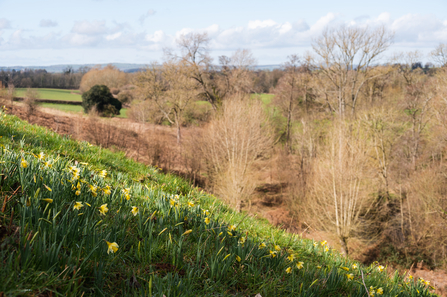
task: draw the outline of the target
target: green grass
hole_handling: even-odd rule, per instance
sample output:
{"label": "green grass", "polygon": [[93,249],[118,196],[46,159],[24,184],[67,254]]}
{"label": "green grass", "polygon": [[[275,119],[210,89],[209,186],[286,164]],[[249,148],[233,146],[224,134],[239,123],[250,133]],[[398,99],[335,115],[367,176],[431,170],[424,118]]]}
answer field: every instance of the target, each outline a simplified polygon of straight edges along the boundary
{"label": "green grass", "polygon": [[[380,272],[378,264],[353,268],[354,262],[341,256],[333,249],[325,250],[325,243],[313,242],[271,226],[266,220],[256,218],[244,213],[237,213],[214,197],[195,188],[179,177],[162,174],[155,168],[149,167],[126,158],[123,153],[116,153],[62,136],[41,127],[30,125],[14,116],[0,115],[0,145],[1,194],[8,199],[4,212],[0,214],[0,280],[0,291],[9,296],[57,295],[62,296],[253,296],[258,293],[264,296],[368,296],[361,280],[363,272],[367,287],[382,288],[385,296],[430,296],[429,289],[420,282],[409,282],[397,273],[390,278],[385,272]],[[107,242],[119,244],[118,250],[109,254]],[[100,214],[103,204],[107,204],[108,212]],[[82,202],[82,208],[76,210],[76,202]],[[107,177],[102,176],[102,170],[107,170]],[[352,273],[353,280],[349,281],[347,276]],[[139,213],[131,213],[135,206]]]}
{"label": "green grass", "polygon": [[[46,108],[48,108],[74,113],[83,114],[83,110],[82,106],[65,104],[64,104],[43,103],[39,105]],[[121,109],[120,111],[120,115],[116,117],[123,118],[127,118],[127,109]]]}
{"label": "green grass", "polygon": [[[75,101],[82,101],[81,93],[77,90],[54,89],[38,88],[34,90],[37,90],[40,96],[40,99],[58,100]],[[17,88],[16,91],[16,96],[19,97],[24,97],[25,94],[27,89],[25,88]]]}

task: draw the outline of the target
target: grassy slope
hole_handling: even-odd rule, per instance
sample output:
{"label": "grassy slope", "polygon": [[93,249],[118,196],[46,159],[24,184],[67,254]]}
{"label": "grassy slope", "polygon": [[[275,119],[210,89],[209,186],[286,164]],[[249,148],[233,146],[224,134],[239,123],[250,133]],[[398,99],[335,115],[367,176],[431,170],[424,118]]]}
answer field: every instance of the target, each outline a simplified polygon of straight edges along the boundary
{"label": "grassy slope", "polygon": [[[40,99],[58,100],[77,101],[82,101],[82,99],[81,95],[78,90],[53,89],[39,88],[35,90],[37,90],[40,96]],[[19,97],[24,97],[26,90],[25,88],[19,88],[17,89],[16,90],[16,96]]]}
{"label": "grassy slope", "polygon": [[[84,291],[86,295],[177,296],[254,296],[257,292],[264,296],[367,296],[361,280],[360,270],[366,275],[365,282],[368,287],[383,288],[385,296],[429,296],[428,289],[420,283],[407,285],[397,274],[391,279],[375,265],[353,269],[353,262],[340,256],[334,250],[324,251],[323,245],[284,232],[269,225],[267,221],[235,213],[211,195],[200,192],[178,177],[161,174],[157,170],[127,159],[123,155],[60,136],[43,128],[30,125],[12,116],[0,117],[0,142],[9,150],[3,150],[0,157],[2,174],[5,178],[2,184],[2,196],[9,194],[20,185],[23,191],[8,203],[5,212],[0,214],[2,228],[0,234],[10,233],[1,239],[0,291],[9,296],[34,294],[51,291],[61,295],[78,296]],[[73,175],[68,169],[73,160],[89,164],[80,166],[80,180],[73,181]],[[105,240],[119,243],[119,250],[108,255]],[[106,202],[110,211],[105,215],[99,215],[98,207]],[[83,202],[84,206],[80,211],[73,209],[75,200]],[[110,174],[104,179],[97,173],[105,168]],[[35,155],[43,151],[47,156],[41,161]],[[133,206],[138,207],[139,213],[135,216],[130,213]],[[125,188],[130,188],[130,200],[125,199]],[[279,247],[275,257],[270,257],[270,251],[275,251],[275,244]],[[108,184],[112,192],[108,195],[102,191]],[[29,163],[25,168],[21,168],[22,157]],[[80,181],[81,196],[74,194]],[[348,273],[353,273],[354,281],[348,281]],[[235,225],[236,230],[229,232],[229,224]],[[5,226],[18,226],[15,232]],[[95,196],[90,186],[98,187]],[[46,167],[44,161],[52,163],[52,168]],[[171,199],[176,200],[176,206],[171,207]],[[52,198],[52,204],[41,199]],[[301,270],[295,265],[303,261]],[[296,256],[292,263],[287,257]],[[266,248],[258,248],[263,241]],[[292,273],[285,272],[291,266]],[[12,215],[15,221],[8,221]]]}

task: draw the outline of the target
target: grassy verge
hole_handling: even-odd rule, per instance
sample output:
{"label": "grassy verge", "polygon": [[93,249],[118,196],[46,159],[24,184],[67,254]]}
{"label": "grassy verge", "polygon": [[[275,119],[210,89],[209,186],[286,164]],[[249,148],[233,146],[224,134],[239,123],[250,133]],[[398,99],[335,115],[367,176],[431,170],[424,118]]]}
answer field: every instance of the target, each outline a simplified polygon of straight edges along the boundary
{"label": "grassy verge", "polygon": [[[34,89],[40,94],[40,99],[58,100],[75,101],[82,101],[81,93],[77,90],[54,89],[40,88],[36,88],[38,89]],[[16,96],[19,97],[24,97],[25,94],[27,89],[25,88],[17,88],[16,91]]]}
{"label": "grassy verge", "polygon": [[16,117],[0,114],[0,142],[2,146],[0,158],[2,201],[4,206],[0,215],[0,280],[0,291],[7,296],[30,296],[48,294],[64,296],[191,296],[253,296],[258,293],[264,296],[368,296],[368,292],[386,296],[430,296],[429,287],[421,281],[410,280],[408,276],[396,274],[390,278],[378,263],[365,267],[341,256],[324,242],[314,242],[272,227],[267,221],[236,213],[213,196],[200,191],[181,179],[128,159],[121,154],[63,137],[43,128],[30,125]]}

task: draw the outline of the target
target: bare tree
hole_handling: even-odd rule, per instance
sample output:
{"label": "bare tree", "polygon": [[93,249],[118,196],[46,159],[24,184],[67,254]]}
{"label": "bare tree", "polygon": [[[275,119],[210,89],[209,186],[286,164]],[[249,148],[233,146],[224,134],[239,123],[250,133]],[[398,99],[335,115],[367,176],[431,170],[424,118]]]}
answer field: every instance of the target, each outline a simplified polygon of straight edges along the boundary
{"label": "bare tree", "polygon": [[447,44],[440,43],[430,54],[431,57],[434,62],[440,66],[443,67],[447,66]]}
{"label": "bare tree", "polygon": [[169,49],[164,49],[167,59],[173,61],[181,61],[190,68],[190,77],[194,79],[200,89],[199,96],[210,103],[215,110],[219,107],[226,94],[225,90],[219,88],[212,74],[214,72],[212,63],[212,59],[209,54],[209,45],[210,39],[207,33],[190,33],[179,37],[177,44],[181,51],[181,56],[178,56]]}
{"label": "bare tree", "polygon": [[202,147],[204,156],[209,167],[209,172],[214,184],[216,192],[235,206],[238,211],[241,211],[242,203],[248,200],[254,189],[255,183],[252,175],[253,171],[253,164],[258,160],[266,155],[272,146],[272,134],[268,124],[268,119],[260,101],[254,100],[250,100],[241,96],[235,96],[227,100],[223,103],[222,108],[214,120],[212,120],[204,132],[204,139]]}
{"label": "bare tree", "polygon": [[252,92],[254,88],[254,82],[252,73],[253,69],[257,62],[253,55],[251,51],[247,49],[238,49],[231,57],[221,56],[219,58],[219,62],[221,66],[221,74],[222,78],[220,79],[222,84],[221,89],[225,89],[228,90],[224,93],[233,94],[246,94]]}
{"label": "bare tree", "polygon": [[334,88],[338,102],[338,112],[341,117],[344,117],[347,104],[351,106],[352,114],[354,114],[358,100],[360,91],[365,82],[381,74],[374,74],[370,71],[372,66],[377,63],[382,53],[388,49],[392,42],[393,38],[393,34],[388,32],[385,27],[381,27],[374,29],[367,27],[363,28],[357,27],[350,27],[343,25],[336,28],[326,28],[321,37],[314,41],[312,46],[315,52],[319,57],[316,65],[323,74],[328,77]]}
{"label": "bare tree", "polygon": [[367,167],[367,158],[365,142],[361,137],[358,124],[350,125],[339,120],[334,126],[328,138],[328,145],[320,155],[316,163],[314,175],[313,194],[308,197],[308,211],[310,211],[310,219],[323,228],[336,233],[341,245],[342,253],[348,255],[348,241],[361,226],[361,217],[371,209],[372,203],[368,197],[368,189],[370,181],[369,171]]}

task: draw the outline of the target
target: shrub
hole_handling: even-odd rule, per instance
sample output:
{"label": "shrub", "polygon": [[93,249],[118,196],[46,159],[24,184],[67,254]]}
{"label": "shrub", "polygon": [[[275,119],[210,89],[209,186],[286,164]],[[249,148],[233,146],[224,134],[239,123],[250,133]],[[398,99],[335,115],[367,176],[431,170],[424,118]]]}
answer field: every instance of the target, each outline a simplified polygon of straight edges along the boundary
{"label": "shrub", "polygon": [[25,109],[28,117],[32,115],[37,109],[38,104],[37,100],[40,97],[38,91],[34,89],[28,88],[24,96],[24,100],[23,102],[25,105]]}
{"label": "shrub", "polygon": [[97,111],[99,115],[106,116],[119,115],[122,107],[122,103],[118,99],[114,98],[108,87],[104,85],[94,85],[89,91],[85,92],[82,96],[82,105],[86,114],[93,108]]}

